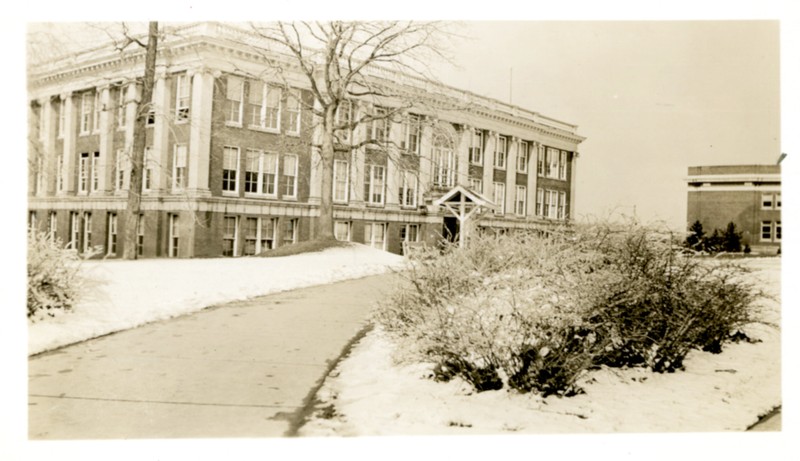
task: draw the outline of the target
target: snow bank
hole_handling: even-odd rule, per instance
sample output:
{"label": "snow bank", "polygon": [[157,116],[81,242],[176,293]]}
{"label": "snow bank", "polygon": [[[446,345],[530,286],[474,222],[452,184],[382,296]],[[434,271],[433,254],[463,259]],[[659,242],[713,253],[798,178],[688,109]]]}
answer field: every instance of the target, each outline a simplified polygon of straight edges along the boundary
{"label": "snow bank", "polygon": [[461,380],[438,384],[426,378],[432,368],[423,364],[397,366],[392,360],[393,344],[377,329],[354,348],[349,358],[342,362],[326,382],[318,395],[325,403],[334,403],[337,417],[311,420],[300,433],[307,436],[340,435],[402,435],[546,433],[667,432],[740,431],[755,423],[759,417],[781,403],[780,332],[778,326],[780,315],[780,258],[746,260],[745,264],[757,271],[753,275],[774,298],[763,301],[765,320],[776,322],[776,326],[754,325],[747,333],[763,342],[729,344],[721,355],[694,351],[684,360],[686,371],[660,375],[641,369],[602,369],[585,376],[581,385],[587,393],[570,398],[542,397],[503,390],[475,393]]}
{"label": "snow bank", "polygon": [[212,305],[288,290],[384,273],[393,268],[400,268],[405,260],[400,256],[361,245],[353,245],[293,256],[272,258],[158,259],[130,261],[86,261],[81,264],[81,273],[87,280],[81,298],[72,312],[29,325],[29,355],[151,322],[197,311]]}

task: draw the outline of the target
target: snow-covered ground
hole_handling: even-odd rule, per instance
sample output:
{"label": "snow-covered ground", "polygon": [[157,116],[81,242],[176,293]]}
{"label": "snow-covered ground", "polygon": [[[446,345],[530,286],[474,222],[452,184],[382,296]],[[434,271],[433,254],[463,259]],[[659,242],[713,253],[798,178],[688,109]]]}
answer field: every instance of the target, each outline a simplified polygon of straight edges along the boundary
{"label": "snow-covered ground", "polygon": [[29,324],[28,354],[33,354],[150,322],[196,311],[217,304],[292,289],[317,285],[383,273],[393,268],[401,268],[405,260],[400,256],[361,245],[354,244],[347,247],[332,248],[321,252],[271,258],[158,259],[130,261],[111,260],[82,262],[80,271],[86,280],[80,300],[71,312]]}
{"label": "snow-covered ground", "polygon": [[[379,330],[375,330],[361,341],[327,379],[319,394],[324,406],[334,404],[335,416],[329,419],[313,418],[300,432],[307,436],[344,435],[403,435],[549,433],[670,432],[742,431],[781,402],[781,345],[779,328],[753,324],[747,333],[763,342],[729,344],[721,355],[694,351],[685,360],[686,371],[660,375],[641,369],[604,369],[588,374],[583,381],[584,394],[569,398],[545,397],[502,390],[473,393],[463,381],[455,380],[448,383],[436,383],[425,377],[431,373],[431,365],[397,365],[392,360],[393,344]],[[780,324],[780,258],[745,260],[745,264],[756,270],[753,275],[761,280],[765,290],[775,298],[762,301],[764,320]]]}

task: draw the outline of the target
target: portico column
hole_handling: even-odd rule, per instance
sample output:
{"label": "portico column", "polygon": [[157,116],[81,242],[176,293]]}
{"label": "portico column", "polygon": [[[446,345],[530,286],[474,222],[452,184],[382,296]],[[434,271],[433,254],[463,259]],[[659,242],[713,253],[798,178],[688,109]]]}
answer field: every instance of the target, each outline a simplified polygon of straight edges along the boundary
{"label": "portico column", "polygon": [[[493,131],[488,131],[486,135],[485,149],[483,157],[483,179],[484,196],[493,202],[494,202],[494,188],[493,184],[494,174],[494,158],[497,139],[497,133]],[[495,203],[496,208],[502,204]]]}
{"label": "portico column", "polygon": [[152,192],[159,192],[171,189],[170,179],[171,175],[169,157],[169,128],[172,115],[170,108],[170,90],[164,69],[159,69],[156,75],[153,96],[153,103],[155,111],[155,123],[153,128],[152,155],[150,161],[152,163],[150,183]]}
{"label": "portico column", "polygon": [[431,187],[432,175],[433,168],[432,147],[433,128],[430,117],[426,116],[421,128],[419,174],[419,178],[418,182],[420,199],[418,203],[421,204],[423,203],[421,199],[427,194]]}
{"label": "portico column", "polygon": [[210,153],[212,121],[212,107],[215,77],[219,77],[219,73],[213,74],[208,69],[202,69],[195,72],[192,76],[192,94],[190,120],[191,119],[188,167],[188,182],[187,193],[195,195],[210,196],[209,182],[210,172]]}
{"label": "portico column", "polygon": [[[366,200],[364,196],[365,152],[365,147],[361,147],[352,151],[350,163],[350,182],[351,188],[350,199],[350,203],[356,206],[363,206]],[[353,144],[357,144],[364,141],[368,138],[367,130],[370,128],[369,124],[365,124],[359,129],[353,130],[351,135],[353,138]],[[362,104],[355,104],[353,118],[358,120],[365,115],[366,109]]]}
{"label": "portico column", "polygon": [[314,110],[312,126],[314,126],[312,134],[312,145],[310,148],[310,154],[311,158],[309,176],[309,204],[318,206],[321,202],[321,196],[322,170],[323,168],[320,148],[314,146],[321,146],[323,135],[323,128],[321,118],[315,114],[322,111],[321,105],[315,98],[314,105]]}
{"label": "portico column", "polygon": [[100,95],[100,102],[102,110],[100,114],[99,143],[99,148],[100,158],[97,166],[99,170],[96,174],[98,175],[98,186],[97,193],[104,194],[111,189],[110,185],[114,183],[111,180],[111,174],[113,171],[113,157],[112,153],[113,145],[113,127],[111,123],[112,105],[110,101],[110,90],[109,86],[99,87]]}
{"label": "portico column", "polygon": [[[468,188],[469,186],[469,148],[471,143],[472,131],[472,127],[466,125],[462,125],[459,141],[456,147],[457,151],[457,176],[456,185],[461,185]],[[480,193],[482,191],[476,191]]]}
{"label": "portico column", "polygon": [[574,151],[572,157],[570,164],[571,169],[570,180],[570,187],[569,208],[567,211],[567,219],[571,221],[575,219],[575,201],[576,179],[577,163],[577,159],[579,155],[577,151]]}
{"label": "portico column", "polygon": [[506,187],[505,200],[506,204],[505,209],[507,215],[516,215],[515,203],[516,199],[516,169],[517,151],[519,144],[519,139],[516,137],[509,137],[507,142],[506,175]]}
{"label": "portico column", "polygon": [[74,194],[76,190],[75,177],[74,171],[76,146],[76,122],[74,97],[72,93],[65,93],[61,95],[62,103],[65,103],[65,123],[63,145],[63,153],[61,171],[62,190],[58,193],[61,195]]}
{"label": "portico column", "polygon": [[536,195],[538,171],[538,151],[539,143],[535,142],[530,144],[530,150],[531,154],[529,157],[528,165],[527,192],[527,217],[536,217],[535,209],[536,205]]}

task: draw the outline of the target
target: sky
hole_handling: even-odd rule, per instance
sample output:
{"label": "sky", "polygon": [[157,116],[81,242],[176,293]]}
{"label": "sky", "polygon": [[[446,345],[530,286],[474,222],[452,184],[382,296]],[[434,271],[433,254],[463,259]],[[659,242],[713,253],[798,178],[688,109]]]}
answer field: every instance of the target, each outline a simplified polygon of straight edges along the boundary
{"label": "sky", "polygon": [[579,147],[575,218],[584,219],[635,214],[642,222],[666,222],[671,228],[682,229],[686,222],[686,178],[688,165],[775,163],[780,153],[779,22],[773,21],[533,21],[495,22],[462,22],[459,33],[469,37],[453,48],[453,62],[461,68],[442,66],[441,80],[460,88],[491,97],[578,125],[578,133],[587,138]]}

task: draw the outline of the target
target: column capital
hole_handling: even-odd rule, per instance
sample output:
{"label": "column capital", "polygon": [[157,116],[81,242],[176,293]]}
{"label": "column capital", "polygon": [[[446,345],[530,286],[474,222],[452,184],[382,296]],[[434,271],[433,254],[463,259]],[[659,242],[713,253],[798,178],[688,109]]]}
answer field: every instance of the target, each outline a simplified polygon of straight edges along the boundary
{"label": "column capital", "polygon": [[63,92],[59,94],[60,99],[63,101],[64,101],[67,99],[72,97],[73,92],[69,91],[65,92]]}

